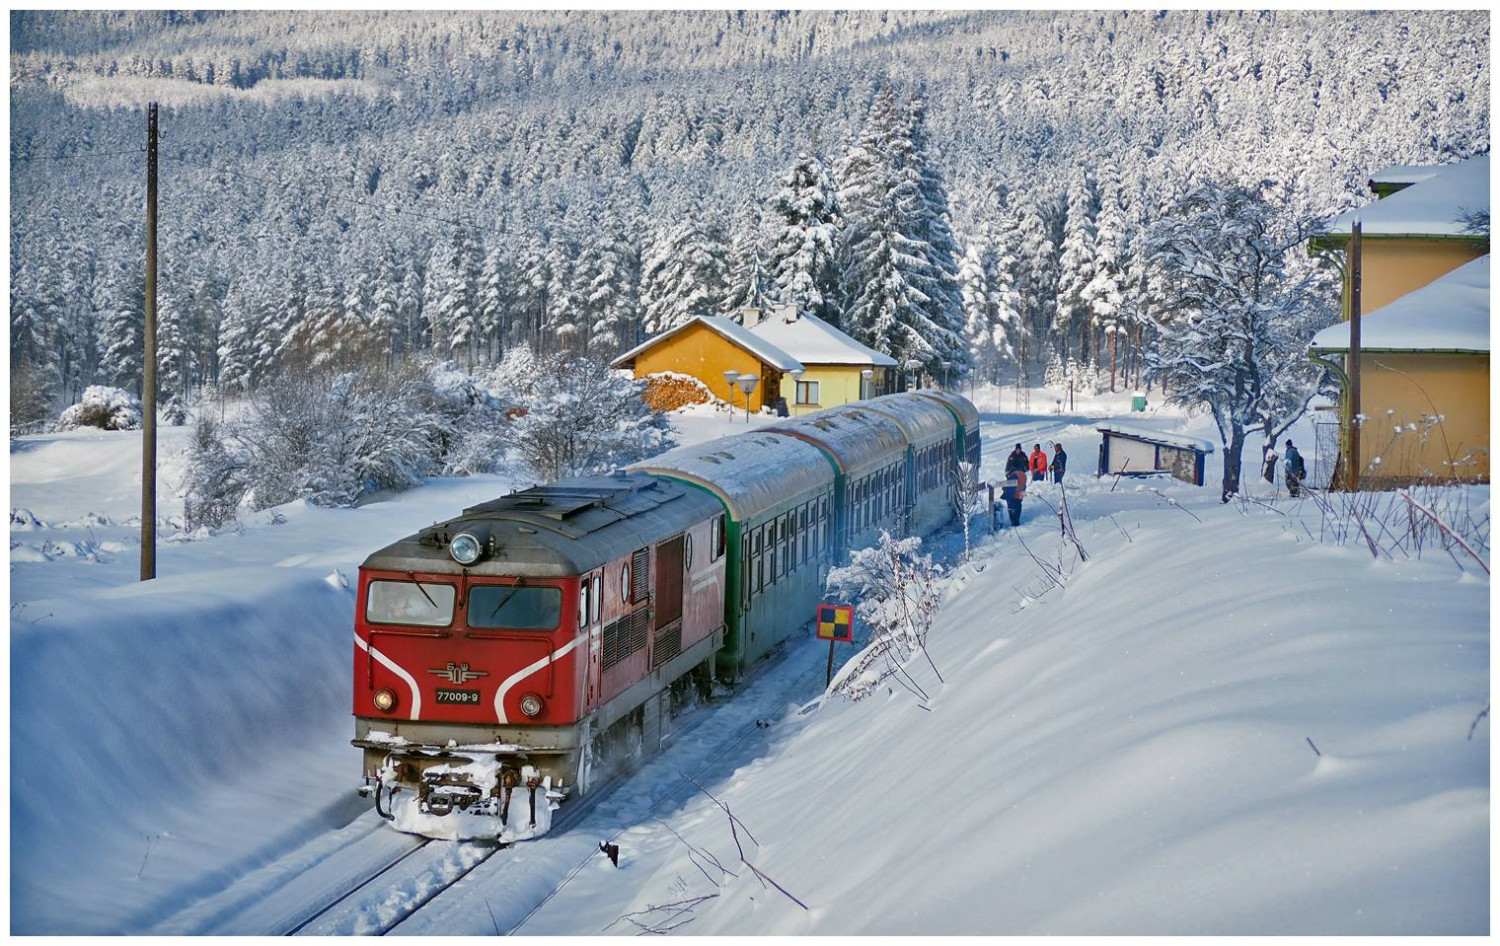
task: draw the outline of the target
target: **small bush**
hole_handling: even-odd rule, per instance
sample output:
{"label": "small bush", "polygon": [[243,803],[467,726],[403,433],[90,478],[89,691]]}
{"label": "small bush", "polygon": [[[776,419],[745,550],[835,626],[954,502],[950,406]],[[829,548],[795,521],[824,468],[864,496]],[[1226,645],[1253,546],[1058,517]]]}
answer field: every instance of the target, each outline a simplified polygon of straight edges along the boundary
{"label": "small bush", "polygon": [[110,430],[136,430],[142,427],[142,411],[139,399],[122,389],[105,386],[90,386],[84,391],[80,402],[67,408],[62,414],[56,426],[58,431],[65,431],[88,427]]}

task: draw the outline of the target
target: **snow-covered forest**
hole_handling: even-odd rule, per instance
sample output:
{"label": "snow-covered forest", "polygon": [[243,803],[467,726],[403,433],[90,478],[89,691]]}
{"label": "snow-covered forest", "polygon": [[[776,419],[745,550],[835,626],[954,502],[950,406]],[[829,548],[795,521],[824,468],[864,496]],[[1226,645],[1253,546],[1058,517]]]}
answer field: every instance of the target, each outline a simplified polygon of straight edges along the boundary
{"label": "snow-covered forest", "polygon": [[1043,377],[1070,362],[1081,382],[1109,384],[1112,357],[1124,385],[1151,374],[1162,295],[1161,260],[1149,252],[1147,230],[1204,185],[1260,188],[1289,219],[1317,218],[1371,198],[1364,181],[1383,164],[1446,162],[1488,149],[1489,28],[1482,12],[1295,13],[747,12],[674,13],[16,12],[12,14],[12,401],[55,412],[92,383],[138,388],[142,356],[145,101],[162,102],[159,328],[163,396],[184,398],[202,384],[249,392],[287,366],[380,364],[418,352],[474,366],[498,362],[510,347],[607,355],[700,312],[727,314],[744,305],[795,301],[938,381]]}

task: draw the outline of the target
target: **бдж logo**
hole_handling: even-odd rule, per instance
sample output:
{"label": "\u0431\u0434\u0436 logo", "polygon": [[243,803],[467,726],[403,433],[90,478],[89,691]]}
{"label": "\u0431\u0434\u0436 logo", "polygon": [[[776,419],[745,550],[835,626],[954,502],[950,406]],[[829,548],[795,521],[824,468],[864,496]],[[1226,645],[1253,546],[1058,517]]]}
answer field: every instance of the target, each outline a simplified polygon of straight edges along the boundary
{"label": "\u0431\u0434\u0436 logo", "polygon": [[477,671],[471,671],[468,663],[456,664],[450,661],[444,669],[430,669],[429,673],[443,678],[456,685],[460,685],[477,678],[487,676],[487,672]]}

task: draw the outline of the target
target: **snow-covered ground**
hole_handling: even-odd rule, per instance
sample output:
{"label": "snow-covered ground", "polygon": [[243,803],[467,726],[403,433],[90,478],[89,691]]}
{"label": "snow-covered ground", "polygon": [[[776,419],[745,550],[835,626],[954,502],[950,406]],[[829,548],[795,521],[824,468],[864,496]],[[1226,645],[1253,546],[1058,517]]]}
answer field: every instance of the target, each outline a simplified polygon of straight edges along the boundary
{"label": "snow-covered ground", "polygon": [[[1068,503],[1089,561],[1071,561],[1063,587],[1048,586],[1035,559],[1057,563],[1056,487],[1037,488],[1020,531],[989,537],[952,589],[929,643],[942,683],[924,668],[925,707],[905,691],[798,711],[819,693],[822,644],[794,642],[782,667],[710,717],[571,829],[489,859],[397,932],[629,933],[685,921],[688,933],[1487,932],[1489,720],[1470,726],[1488,699],[1488,579],[1442,555],[1376,563],[1364,549],[1316,544],[1295,523],[1318,515],[1260,482],[1268,507],[1217,503],[1218,454],[1203,490],[1168,480],[1094,479],[1098,416],[1217,440],[1204,418],[1128,413],[1128,392],[1069,414],[994,412],[981,395],[988,480],[1013,444],[1062,440],[1071,456]],[[443,480],[348,511],[298,506],[252,517],[240,533],[162,543],[156,582],[137,584],[133,526],[139,434],[68,433],[12,442],[11,504],[36,516],[12,527],[12,927],[14,932],[275,932],[294,906],[400,847],[356,795],[358,754],[348,747],[349,580],[367,551],[512,485],[501,477]],[[805,910],[740,865],[725,812],[680,779],[688,771],[735,813],[748,860],[810,908]],[[743,419],[699,408],[678,418],[684,443],[745,430]],[[437,877],[465,856],[444,846],[420,867]],[[619,869],[592,851],[608,835],[623,848]],[[185,444],[185,429],[164,431],[163,456]],[[364,927],[331,921],[308,932],[352,932]]]}

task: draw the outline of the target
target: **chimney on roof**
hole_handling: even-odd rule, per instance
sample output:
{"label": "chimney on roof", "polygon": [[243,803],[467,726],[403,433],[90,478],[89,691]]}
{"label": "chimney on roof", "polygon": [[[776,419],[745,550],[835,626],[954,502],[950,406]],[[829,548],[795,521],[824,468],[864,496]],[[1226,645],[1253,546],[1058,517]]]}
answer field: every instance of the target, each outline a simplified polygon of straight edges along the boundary
{"label": "chimney on roof", "polygon": [[791,323],[797,321],[801,315],[794,304],[789,304],[778,307],[777,314],[784,322]]}
{"label": "chimney on roof", "polygon": [[762,318],[762,310],[755,307],[747,307],[742,310],[742,325],[747,328],[752,328],[758,325]]}

